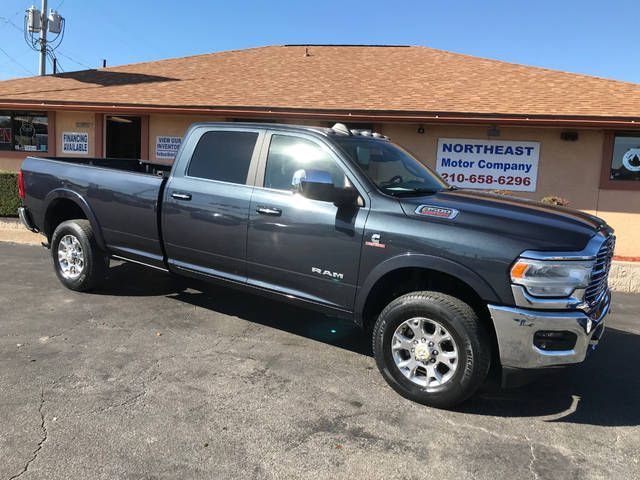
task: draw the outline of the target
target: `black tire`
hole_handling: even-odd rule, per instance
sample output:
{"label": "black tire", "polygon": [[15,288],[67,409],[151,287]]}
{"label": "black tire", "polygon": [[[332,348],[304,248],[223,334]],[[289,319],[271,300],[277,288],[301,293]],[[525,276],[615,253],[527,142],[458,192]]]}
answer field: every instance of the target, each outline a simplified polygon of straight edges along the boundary
{"label": "black tire", "polygon": [[[55,230],[51,239],[51,250],[55,271],[61,283],[71,290],[78,291],[87,291],[92,289],[100,283],[106,276],[109,263],[109,259],[107,255],[98,248],[92,229],[88,220],[79,219],[62,222]],[[61,240],[67,236],[75,237],[80,245],[82,254],[84,259],[80,273],[77,277],[71,278],[63,272],[63,268],[60,261],[58,252]]]}
{"label": "black tire", "polygon": [[[389,385],[401,395],[418,403],[439,408],[450,408],[462,402],[475,393],[487,376],[491,359],[491,350],[489,336],[475,312],[469,305],[454,297],[439,292],[421,291],[406,294],[392,301],[379,315],[373,330],[373,350],[377,365],[382,375]],[[457,366],[449,380],[437,386],[421,386],[408,379],[401,371],[394,360],[392,348],[392,339],[399,326],[413,317],[424,317],[440,323],[450,334],[456,344],[458,353]]]}

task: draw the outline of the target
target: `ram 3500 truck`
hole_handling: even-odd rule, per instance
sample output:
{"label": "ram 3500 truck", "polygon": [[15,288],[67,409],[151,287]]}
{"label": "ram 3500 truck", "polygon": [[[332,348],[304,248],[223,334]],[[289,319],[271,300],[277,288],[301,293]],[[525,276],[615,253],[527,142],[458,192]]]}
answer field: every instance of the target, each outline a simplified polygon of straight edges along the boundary
{"label": "ram 3500 truck", "polygon": [[504,383],[517,374],[582,362],[601,338],[611,299],[607,279],[615,241],[612,229],[596,216],[521,199],[454,188],[389,139],[375,132],[350,130],[340,124],[327,128],[258,124],[197,123],[190,127],[171,167],[135,160],[26,157],[19,182],[24,205],[18,211],[27,228],[46,235],[57,275],[64,286],[77,291],[91,290],[106,276],[110,257],[138,263],[163,271],[215,281],[350,318],[371,334],[374,357],[384,378],[397,392],[419,403],[449,408],[471,396],[486,378],[491,362],[500,366]]}

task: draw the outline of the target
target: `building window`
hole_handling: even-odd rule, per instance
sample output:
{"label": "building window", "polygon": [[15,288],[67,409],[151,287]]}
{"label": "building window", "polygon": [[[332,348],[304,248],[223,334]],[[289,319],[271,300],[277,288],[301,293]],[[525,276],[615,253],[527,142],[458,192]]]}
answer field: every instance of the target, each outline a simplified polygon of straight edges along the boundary
{"label": "building window", "polygon": [[640,134],[630,134],[616,133],[614,137],[609,179],[617,181],[625,180],[640,181]]}
{"label": "building window", "polygon": [[604,131],[603,153],[601,171],[600,188],[614,190],[640,190],[640,132],[624,132]]}
{"label": "building window", "polygon": [[0,112],[0,150],[9,151],[46,152],[48,148],[48,118],[46,112]]}

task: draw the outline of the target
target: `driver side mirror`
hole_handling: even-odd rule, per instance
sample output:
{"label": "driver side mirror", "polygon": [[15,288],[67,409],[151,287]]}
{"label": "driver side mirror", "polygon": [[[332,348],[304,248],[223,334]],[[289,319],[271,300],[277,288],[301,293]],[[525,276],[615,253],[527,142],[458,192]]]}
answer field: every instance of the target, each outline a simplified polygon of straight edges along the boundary
{"label": "driver side mirror", "polygon": [[321,201],[331,202],[339,208],[355,206],[358,198],[358,193],[356,189],[352,187],[342,188],[335,187],[330,173],[321,170],[299,169],[294,174],[292,178],[293,191],[309,199]]}

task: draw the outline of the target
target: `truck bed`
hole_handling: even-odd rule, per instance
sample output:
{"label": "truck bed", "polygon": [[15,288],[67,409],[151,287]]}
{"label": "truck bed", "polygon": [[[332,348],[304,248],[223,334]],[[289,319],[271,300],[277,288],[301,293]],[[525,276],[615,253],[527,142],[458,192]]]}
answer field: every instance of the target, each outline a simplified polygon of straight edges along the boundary
{"label": "truck bed", "polygon": [[81,201],[91,222],[91,214],[100,221],[93,221],[94,228],[99,228],[107,250],[112,254],[162,267],[163,262],[158,215],[160,200],[170,166],[138,160],[97,158],[43,157],[27,157],[22,165],[23,179],[27,193],[25,202],[39,230],[49,233],[44,222],[47,209],[54,208],[66,199],[73,198]]}
{"label": "truck bed", "polygon": [[70,157],[60,157],[48,156],[46,157],[37,157],[37,158],[82,165],[92,166],[116,170],[120,170],[137,173],[157,175],[162,175],[171,171],[171,165],[160,163],[156,163],[138,159],[106,158]]}

